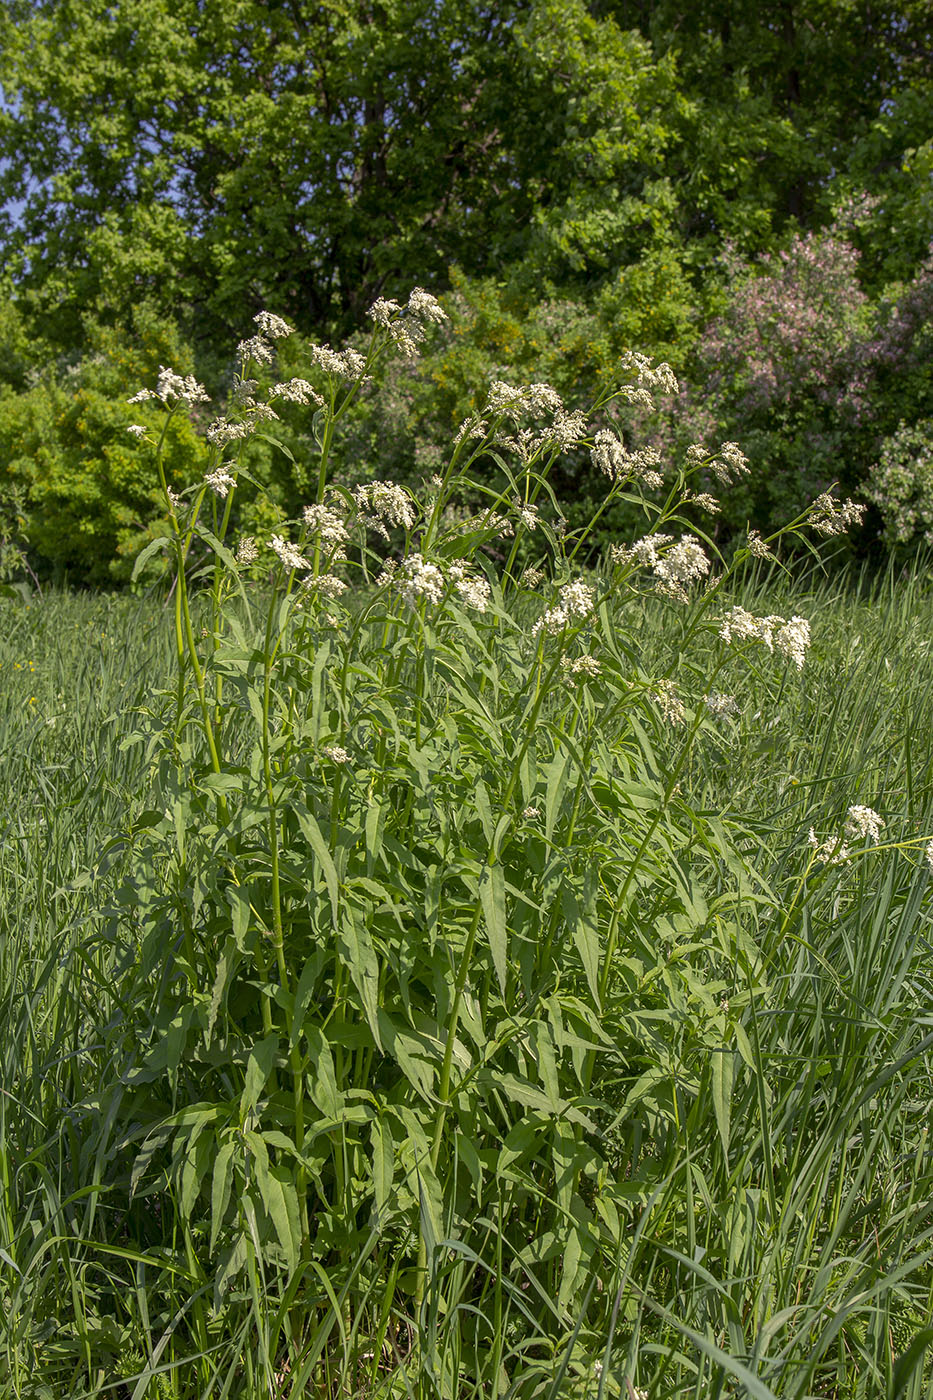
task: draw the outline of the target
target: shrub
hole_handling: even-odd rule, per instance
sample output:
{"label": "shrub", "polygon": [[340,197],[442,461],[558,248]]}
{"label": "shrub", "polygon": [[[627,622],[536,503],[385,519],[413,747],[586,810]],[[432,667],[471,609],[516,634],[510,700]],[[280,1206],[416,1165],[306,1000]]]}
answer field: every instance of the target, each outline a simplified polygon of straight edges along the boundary
{"label": "shrub", "polygon": [[[173,328],[141,311],[133,335],[115,328],[91,326],[91,352],[75,364],[60,363],[28,372],[24,385],[0,388],[0,461],[5,482],[22,493],[33,562],[40,573],[66,573],[76,581],[108,582],[128,580],[138,551],[162,525],[158,493],[152,479],[149,454],[127,430],[126,399],[141,375],[153,373],[160,362],[184,355]],[[174,482],[185,482],[203,471],[204,450],[192,422],[179,417],[170,424],[164,446],[167,471]]]}
{"label": "shrub", "polygon": [[[495,379],[517,382],[540,379],[554,386],[567,402],[590,402],[615,372],[621,355],[631,344],[649,344],[656,358],[683,358],[690,336],[690,293],[675,251],[667,250],[621,270],[591,302],[549,293],[547,288],[516,275],[506,284],[466,276],[454,269],[452,290],[442,300],[451,317],[426,347],[420,363],[400,357],[386,364],[378,385],[367,386],[333,450],[334,470],[346,485],[383,474],[418,491],[446,459],[451,436],[466,417],[480,408],[489,385]],[[555,462],[550,479],[571,527],[585,527],[604,498],[603,486],[585,450],[569,450]],[[640,528],[640,509],[617,498],[598,524],[589,547],[604,546],[616,535]],[[476,459],[471,470],[480,482],[495,482],[499,469],[489,457]],[[303,343],[298,336],[285,348],[285,360],[299,372]],[[310,443],[289,438],[289,444],[299,461]]]}
{"label": "shrub", "polygon": [[925,414],[930,392],[929,331],[933,262],[923,261],[909,282],[890,286],[876,302],[870,301],[860,283],[856,230],[858,211],[849,209],[823,232],[794,236],[787,249],[750,266],[730,253],[727,258],[725,304],[697,346],[692,375],[702,394],[685,394],[667,436],[676,440],[712,431],[739,440],[759,470],[724,504],[723,526],[736,534],[750,521],[766,532],[803,508],[805,502],[836,481],[847,491],[867,492],[882,440],[890,436],[901,418],[909,425]]}
{"label": "shrub", "polygon": [[695,378],[701,394],[685,415],[687,433],[704,433],[708,419],[723,436],[738,438],[759,469],[725,505],[724,522],[736,532],[749,520],[766,532],[802,509],[808,499],[839,479],[849,491],[857,487],[860,474],[846,452],[863,406],[869,369],[859,351],[871,327],[871,307],[857,280],[858,253],[841,228],[819,234],[795,235],[786,251],[761,258],[753,269],[729,253],[725,270],[729,286],[725,309],[708,327],[696,350]]}
{"label": "shrub", "polygon": [[872,469],[868,494],[878,507],[882,515],[886,542],[893,550],[918,545],[933,546],[933,420],[925,419],[910,427],[902,422],[897,431],[883,442],[879,459]]}

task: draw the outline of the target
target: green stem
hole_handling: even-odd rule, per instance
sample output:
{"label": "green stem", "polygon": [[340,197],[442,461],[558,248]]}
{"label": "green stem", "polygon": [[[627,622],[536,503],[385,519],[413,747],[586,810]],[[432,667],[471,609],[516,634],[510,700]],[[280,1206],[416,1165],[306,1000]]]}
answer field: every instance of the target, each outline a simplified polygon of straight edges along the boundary
{"label": "green stem", "polygon": [[[184,574],[184,557],[180,554],[179,561],[178,590],[180,595],[182,615],[188,653],[196,683],[204,730],[208,746],[212,768],[215,774],[219,775],[222,769],[214,731],[213,721],[208,704],[204,676],[197,650],[191,618],[189,601]],[[223,818],[226,819],[226,803],[221,793],[218,797],[218,808]]]}
{"label": "green stem", "polygon": [[[280,986],[285,993],[292,990],[285,953],[280,870],[280,841],[278,811],[271,757],[271,709],[273,664],[278,650],[278,639],[273,643],[278,589],[274,584],[267,613],[264,643],[263,696],[262,705],[262,764],[268,814],[268,831],[270,854],[273,947]],[[288,1054],[293,1086],[295,1147],[299,1155],[303,1151],[305,1132],[304,1105],[304,1068],[300,1048],[297,1041]],[[302,1229],[302,1251],[306,1249],[308,1242],[308,1224],[306,1194],[307,1178],[304,1166],[300,1166],[296,1181]],[[294,1010],[285,1012],[285,1030],[290,1042],[292,1038]],[[264,1023],[272,1024],[270,998],[264,999]],[[286,589],[286,598],[290,592],[293,578],[291,574]]]}

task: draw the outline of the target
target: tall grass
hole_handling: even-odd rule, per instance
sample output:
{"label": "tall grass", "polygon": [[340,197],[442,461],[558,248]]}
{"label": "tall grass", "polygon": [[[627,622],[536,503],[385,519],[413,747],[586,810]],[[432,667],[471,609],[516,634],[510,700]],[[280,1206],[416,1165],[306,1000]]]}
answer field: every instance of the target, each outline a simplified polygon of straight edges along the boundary
{"label": "tall grass", "polygon": [[[407,322],[390,308],[377,322],[366,365],[334,364],[321,352],[318,508],[278,538],[276,570],[255,582],[251,548],[227,540],[237,476],[166,497],[175,587],[165,602],[54,597],[6,607],[0,670],[1,741],[10,793],[0,847],[0,982],[5,1008],[0,1112],[1,1384],[10,1396],[538,1396],[926,1396],[933,1258],[929,838],[933,833],[928,589],[918,577],[862,588],[778,585],[741,550],[722,582],[685,604],[644,590],[637,558],[622,553],[581,579],[582,539],[564,536],[546,481],[557,450],[555,404],[514,461],[514,417],[535,407],[529,392],[494,406],[420,504],[397,492],[327,495],[328,444],[344,410]],[[736,603],[757,616],[808,614],[814,638],[802,673],[758,644],[725,646],[715,621]],[[855,803],[884,815],[883,842],[841,865],[817,859]],[[394,527],[395,572],[376,583],[372,524]],[[497,455],[503,485],[483,498],[470,464],[480,450]],[[676,472],[658,523],[679,518],[686,481]],[[738,711],[716,717],[702,698],[714,689],[734,693]],[[537,546],[548,562],[543,583],[515,562]],[[363,585],[342,596],[333,580],[354,567]],[[620,469],[607,490],[641,492]],[[169,405],[193,390],[165,382]]]}

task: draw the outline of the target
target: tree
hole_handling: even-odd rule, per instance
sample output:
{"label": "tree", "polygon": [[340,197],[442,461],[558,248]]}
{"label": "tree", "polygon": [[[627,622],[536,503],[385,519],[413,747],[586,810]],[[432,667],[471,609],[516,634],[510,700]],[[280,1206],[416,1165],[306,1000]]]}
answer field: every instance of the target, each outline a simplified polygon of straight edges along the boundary
{"label": "tree", "polygon": [[780,236],[826,223],[842,194],[865,190],[886,197],[875,221],[874,274],[879,282],[909,275],[925,254],[930,236],[928,178],[926,210],[903,200],[928,153],[933,130],[933,11],[926,0],[689,0],[600,0],[595,10],[625,29],[636,28],[651,40],[656,59],[674,58],[691,111],[672,154],[670,175],[678,194],[684,232],[700,261],[730,237],[746,255],[774,248]]}
{"label": "tree", "polygon": [[80,342],[80,313],[89,306],[117,317],[142,298],[166,310],[188,307],[197,341],[238,330],[265,303],[307,329],[347,330],[376,296],[421,282],[438,287],[454,261],[470,274],[485,275],[527,258],[530,276],[591,278],[635,257],[669,225],[673,196],[663,170],[678,100],[672,61],[655,62],[646,39],[590,16],[582,1],[362,0],[338,7],[298,0],[271,6],[259,0],[39,0],[7,7],[0,76],[7,103],[0,124],[0,199],[23,201],[15,217],[7,213],[1,241],[21,299],[55,341]]}

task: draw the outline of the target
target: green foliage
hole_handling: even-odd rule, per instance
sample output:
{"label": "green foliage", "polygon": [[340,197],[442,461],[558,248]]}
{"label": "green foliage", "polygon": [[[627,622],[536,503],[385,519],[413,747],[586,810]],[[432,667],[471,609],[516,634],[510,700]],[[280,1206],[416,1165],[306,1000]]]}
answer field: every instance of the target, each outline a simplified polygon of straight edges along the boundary
{"label": "green foliage", "polygon": [[[153,1358],[149,1395],[202,1395],[183,1307],[198,1288],[181,1251],[161,1252],[152,1231],[167,1231],[171,1196],[148,1194],[129,1218],[114,1205],[130,1184],[119,1175],[97,1088],[109,1071],[122,1013],[110,975],[119,946],[106,936],[97,913],[134,849],[115,840],[129,812],[145,811],[141,747],[121,741],[139,727],[133,711],[171,669],[160,601],[53,595],[5,611],[0,651],[0,733],[8,792],[0,850],[0,973],[6,1021],[1,1074],[17,1097],[3,1096],[0,1127],[1,1230],[6,1311],[0,1375],[11,1396],[92,1395],[122,1377],[130,1394]],[[858,1108],[846,1103],[847,1083],[864,1090],[897,1060],[897,1037],[918,1033],[916,1007],[930,960],[924,939],[930,889],[904,856],[880,852],[867,870],[830,883],[796,937],[783,936],[772,945],[769,1014],[758,1019],[773,1169],[786,1209],[775,1218],[734,1198],[734,1183],[766,1179],[758,1082],[740,1059],[731,1085],[730,1174],[725,1172],[713,1093],[699,1100],[683,1133],[641,1137],[643,1167],[673,1180],[635,1237],[620,1327],[639,1354],[638,1385],[665,1395],[716,1387],[715,1363],[689,1344],[641,1298],[735,1355],[735,1316],[785,1317],[757,1355],[775,1357],[767,1387],[778,1396],[832,1391],[873,1398],[893,1363],[924,1337],[931,1282],[927,1264],[892,1277],[924,1252],[930,1160],[908,1155],[920,1145],[930,1110],[928,1051],[902,1068]],[[832,831],[852,797],[875,804],[908,833],[929,831],[930,696],[921,657],[932,627],[929,587],[893,574],[883,587],[863,591],[744,582],[733,598],[757,613],[804,611],[821,622],[799,685],[764,667],[750,692],[741,666],[717,682],[738,689],[741,711],[704,735],[681,782],[692,804],[741,814],[758,862],[777,880],[809,823]],[[405,1300],[385,1277],[372,1297],[373,1312],[391,1302],[384,1333],[333,1329],[330,1380],[371,1374],[380,1334],[385,1346],[374,1380],[380,1390],[406,1350]],[[474,1351],[465,1306],[457,1327],[439,1317],[435,1353],[464,1395],[473,1395],[466,1368],[479,1367],[492,1386],[500,1363],[496,1346]],[[680,646],[680,617],[656,599],[629,616],[645,666],[662,674]],[[244,1386],[243,1303],[233,1294],[210,1321],[211,1368]],[[583,1356],[564,1371],[561,1386],[583,1394],[602,1344],[583,1324],[576,1338]],[[791,1357],[820,1355],[813,1381],[782,1380]],[[541,1345],[544,1388],[555,1382],[561,1363]],[[920,1400],[928,1383],[921,1365],[904,1394]],[[621,1155],[637,1140],[637,1115],[617,1140]],[[906,974],[884,975],[884,959],[905,960]],[[671,1259],[705,1249],[699,1269]],[[503,1314],[504,1332],[524,1317],[517,1305]],[[86,1194],[103,1172],[107,1194]],[[737,1014],[740,1027],[751,1025],[751,1008]],[[110,845],[109,872],[99,856]]]}
{"label": "green foliage", "polygon": [[[731,251],[722,259],[731,287],[695,344],[686,372],[688,387],[673,405],[661,436],[680,445],[721,435],[741,442],[756,468],[726,503],[721,524],[735,534],[748,522],[768,531],[833,483],[875,500],[877,463],[900,422],[911,426],[927,417],[931,391],[929,314],[933,299],[933,260],[925,258],[907,284],[891,284],[876,301],[867,296],[860,279],[862,259],[857,246],[873,218],[874,202],[865,198],[844,204],[826,231],[793,238],[788,248],[748,265]],[[875,543],[876,524],[856,545],[866,551]],[[884,540],[891,547],[896,536],[886,527]]]}
{"label": "green foliage", "polygon": [[[152,482],[147,448],[126,431],[131,421],[151,419],[144,408],[132,409],[125,402],[143,375],[151,375],[165,359],[184,365],[185,354],[173,327],[141,310],[131,334],[98,325],[88,325],[89,352],[74,364],[60,361],[52,367],[27,371],[22,386],[0,386],[0,457],[5,487],[20,492],[30,544],[38,569],[63,571],[89,581],[128,580],[136,553],[161,528],[159,501]],[[183,485],[200,471],[205,455],[190,423],[178,421],[170,427],[165,448],[170,479]]]}
{"label": "green foliage", "polygon": [[37,318],[65,345],[80,343],[84,307],[124,319],[141,295],[168,313],[187,306],[187,332],[206,342],[264,304],[276,304],[304,330],[354,321],[379,292],[408,281],[414,267],[422,281],[439,284],[452,261],[481,276],[530,257],[536,275],[606,272],[647,246],[669,224],[671,196],[662,172],[678,100],[672,64],[655,61],[645,41],[589,14],[582,2],[488,5],[399,0],[377,6],[266,5],[239,0],[208,16],[196,1],[32,5],[8,30],[0,76],[11,103],[0,123],[0,191],[26,204],[4,240],[6,259]]}
{"label": "green foliage", "polygon": [[893,0],[876,5],[830,3],[820,0],[705,0],[686,6],[675,0],[600,0],[597,12],[614,17],[621,28],[638,27],[651,41],[655,56],[674,56],[689,111],[671,153],[667,172],[678,194],[682,220],[698,259],[717,255],[725,238],[748,256],[773,249],[793,231],[811,231],[828,222],[839,197],[868,189],[884,202],[871,234],[873,274],[878,284],[909,276],[926,251],[933,231],[914,152],[931,138],[929,52],[932,38],[929,6],[921,0]]}
{"label": "green foliage", "polygon": [[8,101],[0,120],[0,189],[23,207],[6,221],[3,253],[34,316],[65,347],[79,345],[85,308],[124,319],[141,296],[171,313],[184,306],[187,332],[206,342],[249,310],[276,303],[305,331],[350,326],[379,292],[406,283],[413,267],[423,282],[441,288],[451,263],[472,276],[547,278],[566,295],[592,294],[621,271],[672,246],[684,248],[700,306],[706,299],[711,261],[727,237],[747,256],[772,248],[795,229],[820,227],[840,197],[867,188],[883,201],[867,241],[875,286],[910,275],[929,243],[929,78],[919,57],[931,44],[928,7],[906,0],[870,9],[803,0],[778,5],[594,3],[480,5],[398,0],[372,7],[268,6],[236,0],[216,15],[195,3],[90,0],[79,7],[23,3],[9,14],[0,75]]}
{"label": "green foliage", "polygon": [[24,496],[21,490],[7,485],[0,498],[0,587],[9,588],[12,581],[28,568],[26,552],[27,543]]}
{"label": "green foliage", "polygon": [[878,462],[872,470],[870,481],[870,494],[882,514],[887,542],[894,550],[919,543],[925,546],[933,545],[933,421],[926,419],[909,428],[902,422],[895,434],[884,441]]}
{"label": "green foliage", "polygon": [[5,286],[0,297],[0,344],[3,348],[2,364],[0,368],[0,384],[20,391],[26,387],[30,370],[48,351],[48,347],[31,344],[30,330],[22,311],[13,298],[12,286]]}
{"label": "green foliage", "polygon": [[[108,1393],[295,1397],[312,1388],[432,1396],[646,1393],[687,1395],[739,1385],[764,1400],[837,1390],[863,1400],[896,1383],[920,1400],[930,1286],[929,1034],[915,1008],[929,990],[924,849],[933,834],[929,694],[916,659],[930,600],[906,584],[883,607],[819,595],[815,669],[781,667],[803,638],[796,597],[762,592],[743,549],[705,594],[698,540],[643,542],[579,576],[585,533],[564,528],[549,490],[567,415],[549,389],[491,389],[477,434],[460,437],[431,491],[413,496],[384,481],[355,494],[327,488],[333,435],[397,340],[437,309],[415,296],[404,313],[386,309],[358,363],[319,356],[306,372],[318,385],[316,502],[255,549],[272,576],[253,584],[254,551],[231,538],[247,438],[209,457],[210,479],[170,493],[159,453],[173,607],[8,600],[0,668],[11,799],[0,849],[0,977],[6,1015],[0,1119],[0,1230],[5,1294],[0,1379],[12,1396]],[[823,858],[854,800],[885,812],[885,845],[841,866]],[[611,471],[605,496],[640,495],[639,474],[611,432],[596,444]],[[163,424],[201,400],[197,384],[159,378]],[[450,508],[490,488],[473,467],[494,454],[501,488],[468,516]],[[688,480],[681,469],[655,524],[677,529]],[[638,382],[603,397],[603,410],[668,378],[636,361]],[[518,565],[523,530],[546,569],[537,579]],[[395,567],[374,578],[379,530],[389,533]],[[262,401],[241,396],[235,422],[262,424]],[[92,627],[102,642],[89,657],[74,646]],[[712,687],[735,690],[732,718]]]}

